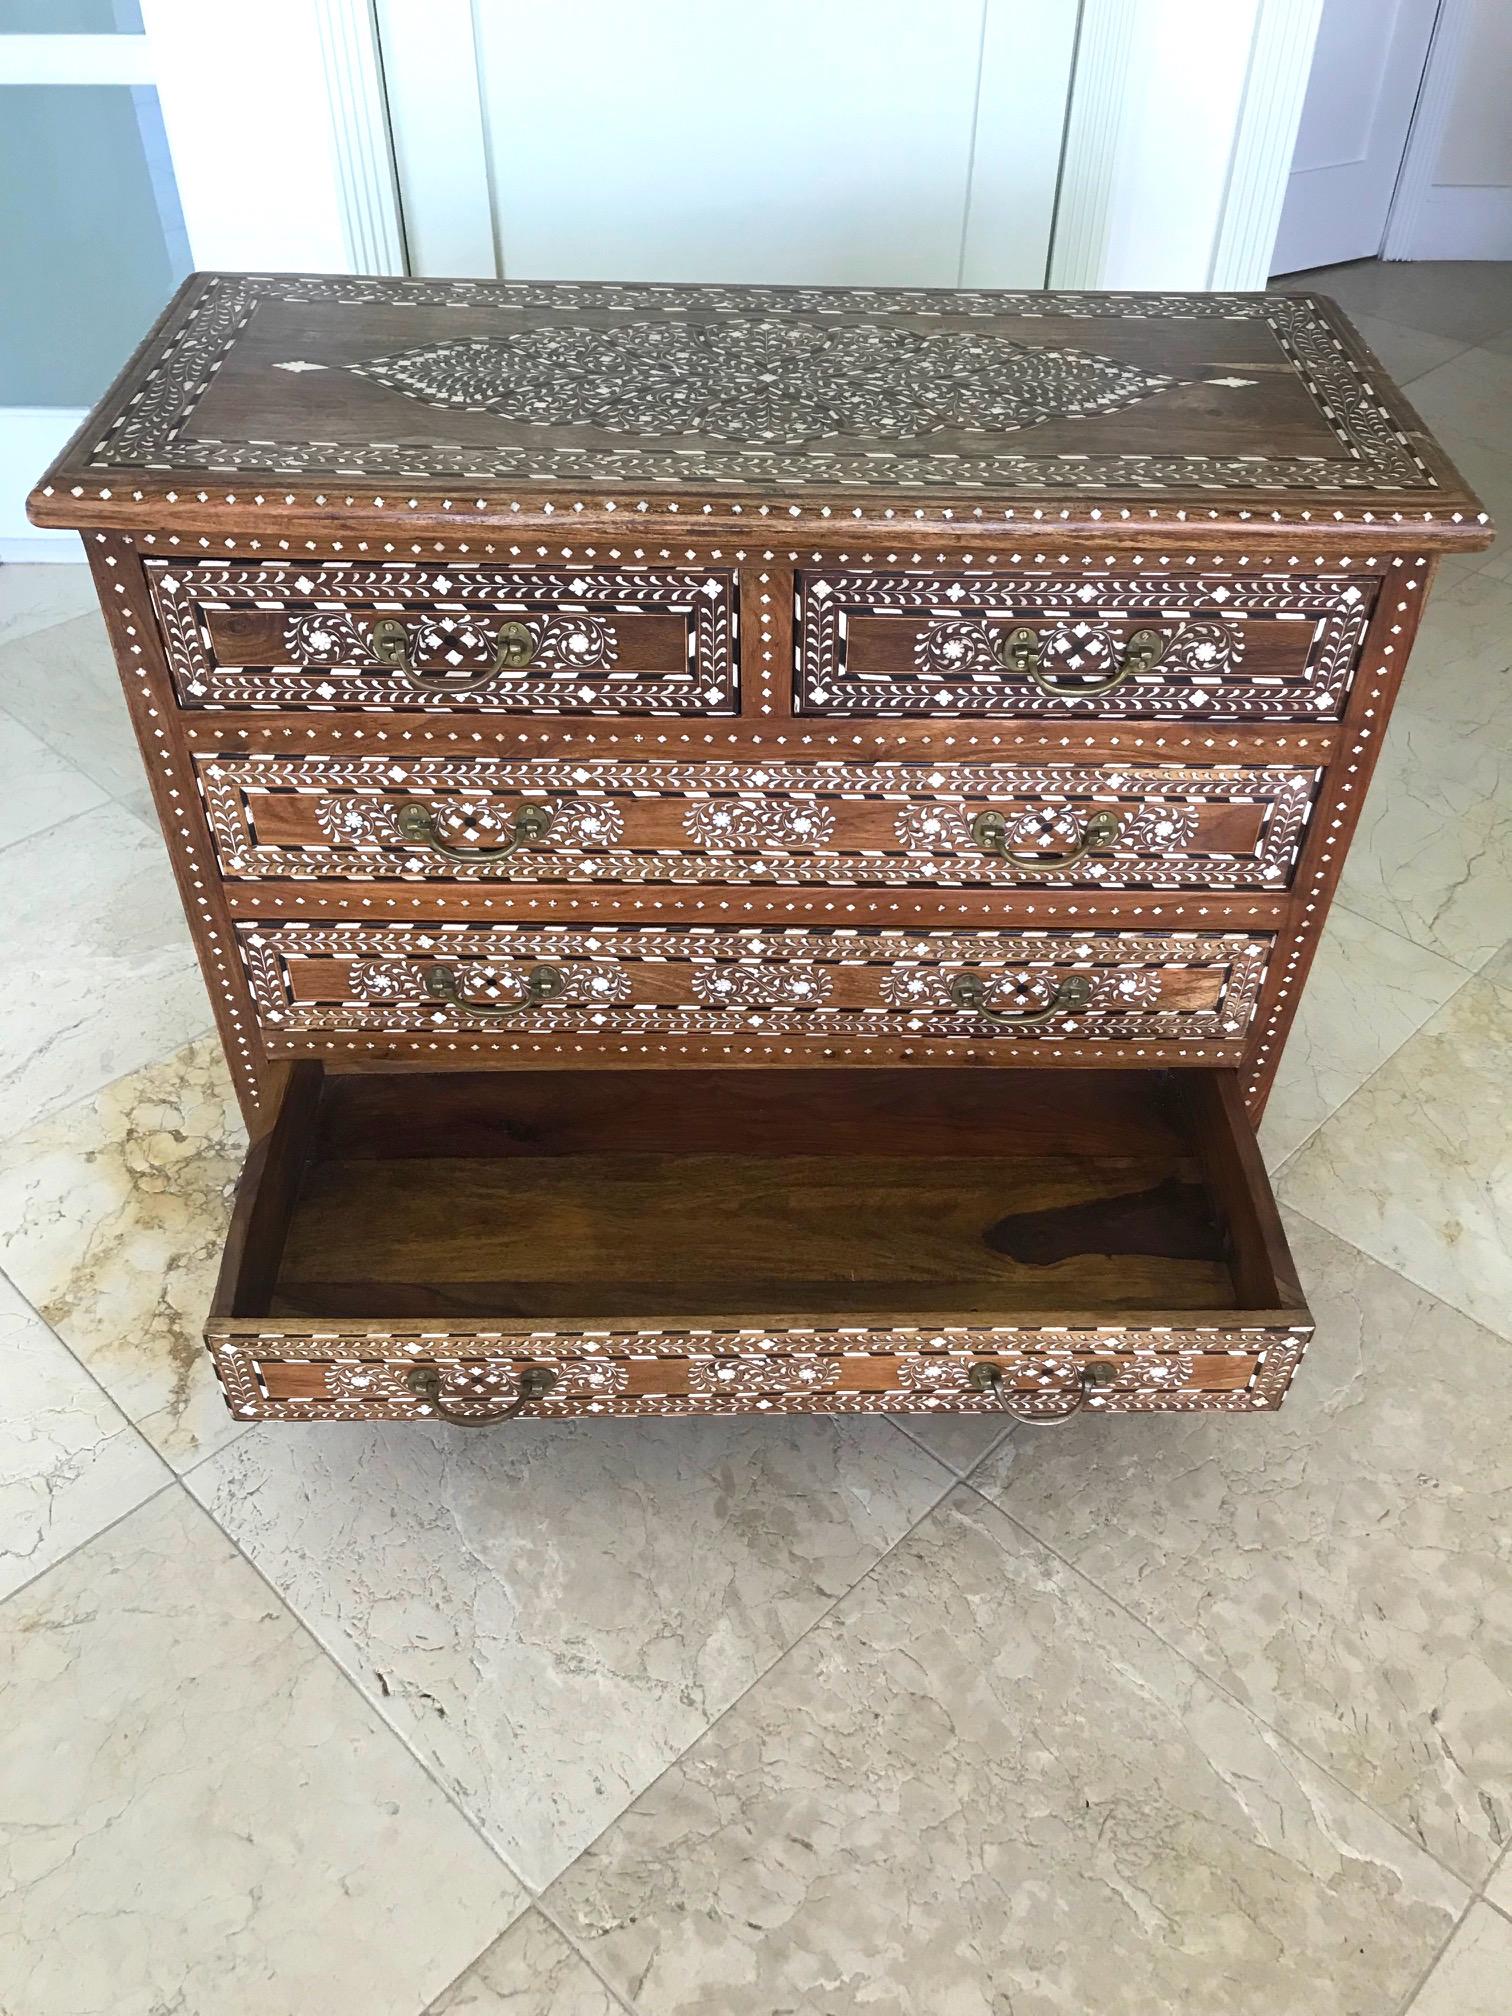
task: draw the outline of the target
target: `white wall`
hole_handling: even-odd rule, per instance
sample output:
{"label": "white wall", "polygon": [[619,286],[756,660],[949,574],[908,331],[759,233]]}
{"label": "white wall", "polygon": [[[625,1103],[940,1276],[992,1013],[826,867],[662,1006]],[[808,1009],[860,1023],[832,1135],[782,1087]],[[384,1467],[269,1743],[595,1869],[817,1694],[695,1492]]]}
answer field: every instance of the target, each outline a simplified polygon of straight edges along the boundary
{"label": "white wall", "polygon": [[1512,259],[1512,4],[1507,0],[1442,0],[1438,26],[1386,240],[1385,255],[1394,259]]}

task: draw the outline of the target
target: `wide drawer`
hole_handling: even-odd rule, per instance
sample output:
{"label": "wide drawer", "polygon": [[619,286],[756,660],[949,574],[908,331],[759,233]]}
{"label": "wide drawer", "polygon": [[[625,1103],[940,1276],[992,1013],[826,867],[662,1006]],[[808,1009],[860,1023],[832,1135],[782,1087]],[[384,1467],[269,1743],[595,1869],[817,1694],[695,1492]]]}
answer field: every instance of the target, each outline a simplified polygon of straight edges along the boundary
{"label": "wide drawer", "polygon": [[797,578],[796,708],[802,714],[852,716],[1084,716],[1212,721],[1339,719],[1374,597],[1374,582],[1290,575],[993,574],[803,570]]}
{"label": "wide drawer", "polygon": [[706,762],[363,756],[257,757],[233,752],[198,756],[196,770],[222,873],[231,880],[472,881],[624,885],[781,885],[1201,889],[1280,889],[1289,885],[1318,772],[1295,768],[874,763]]}
{"label": "wide drawer", "polygon": [[1249,1411],[1278,1406],[1311,1327],[1232,1073],[782,1072],[329,1075],[306,1062],[291,1068],[279,1120],[247,1164],[208,1336],[232,1411],[242,1419],[587,1416],[756,1412],[987,1412],[1046,1421],[1077,1411]]}
{"label": "wide drawer", "polygon": [[730,571],[627,568],[622,571],[359,565],[333,561],[252,566],[148,559],[145,568],[177,697],[188,709],[464,709],[546,715],[731,715],[739,710],[736,577]]}
{"label": "wide drawer", "polygon": [[1233,1047],[1249,1027],[1273,940],[1264,934],[1087,932],[654,927],[625,924],[312,924],[250,920],[236,925],[237,943],[270,1050],[321,1032],[433,1035],[455,1031],[564,1038],[589,1055],[622,1037],[741,1035],[784,1047],[845,1038],[906,1039],[918,1053],[1022,1044],[1092,1046],[1144,1041]]}

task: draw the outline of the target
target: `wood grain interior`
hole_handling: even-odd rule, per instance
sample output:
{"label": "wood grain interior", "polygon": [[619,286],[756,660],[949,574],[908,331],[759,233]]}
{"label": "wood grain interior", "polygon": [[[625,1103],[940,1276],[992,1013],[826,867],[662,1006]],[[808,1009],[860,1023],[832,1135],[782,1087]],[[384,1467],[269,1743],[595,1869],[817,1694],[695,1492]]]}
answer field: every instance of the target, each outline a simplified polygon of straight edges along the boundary
{"label": "wood grain interior", "polygon": [[1172,1311],[1283,1307],[1289,1262],[1271,1238],[1263,1176],[1231,1138],[1245,1124],[1232,1088],[1191,1093],[1162,1072],[816,1072],[797,1075],[695,1070],[654,1079],[637,1072],[333,1074],[302,1064],[291,1075],[292,1124],[276,1129],[267,1160],[283,1170],[302,1160],[274,1263],[263,1208],[256,1260],[221,1300],[223,1313],[383,1320],[435,1316],[600,1319],[813,1309],[876,1319],[901,1309],[1006,1320],[1061,1309],[1113,1321]]}

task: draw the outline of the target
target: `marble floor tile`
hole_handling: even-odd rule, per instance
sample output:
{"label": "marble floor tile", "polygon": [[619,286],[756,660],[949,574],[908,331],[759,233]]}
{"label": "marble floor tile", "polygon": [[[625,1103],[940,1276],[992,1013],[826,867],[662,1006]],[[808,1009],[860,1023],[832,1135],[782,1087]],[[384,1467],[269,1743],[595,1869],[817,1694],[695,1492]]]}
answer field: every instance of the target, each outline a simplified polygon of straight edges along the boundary
{"label": "marble floor tile", "polygon": [[1275,1170],[1468,979],[1465,970],[1336,904],[1331,912],[1293,1023],[1259,1133],[1268,1165]]}
{"label": "marble floor tile", "polygon": [[0,712],[0,849],[103,803],[108,795],[63,757],[43,743],[19,722]]}
{"label": "marble floor tile", "polygon": [[1283,1200],[1506,1339],[1512,1339],[1512,990],[1477,979],[1458,991],[1287,1163],[1277,1188]]}
{"label": "marble floor tile", "polygon": [[959,1414],[913,1415],[895,1417],[895,1425],[950,1468],[958,1476],[964,1476],[1008,1432],[1006,1424],[999,1420]]}
{"label": "marble floor tile", "polygon": [[474,1965],[432,2004],[425,2016],[624,2016],[626,2006],[607,1989],[547,1918],[533,1908],[520,1917]]}
{"label": "marble floor tile", "polygon": [[0,1265],[128,1415],[175,1467],[181,1467],[242,1430],[226,1411],[200,1336],[229,1218],[231,1192],[245,1152],[242,1128],[216,1039],[207,1037],[165,1061],[129,1076],[0,1144]]}
{"label": "marble floor tile", "polygon": [[647,2016],[725,2008],[750,2016],[888,2011],[888,2016],[1144,2016],[1171,2010],[1213,2016],[1340,2016],[1393,2009],[1442,1943],[1468,1893],[1455,1877],[1260,1726],[1153,1635],[960,1486],[594,1844],[548,1893],[547,1904],[599,1970]]}
{"label": "marble floor tile", "polygon": [[1411,328],[1479,344],[1512,327],[1512,264],[1498,262],[1388,261],[1370,260],[1283,276],[1271,284],[1281,292],[1316,292],[1335,298],[1348,315],[1370,314]]}
{"label": "marble floor tile", "polygon": [[185,1493],[170,1489],[0,1607],[0,2009],[33,2016],[293,2016],[318,2009],[415,2016],[525,1904],[518,1885],[400,1743]]}
{"label": "marble floor tile", "polygon": [[254,1428],[190,1475],[189,1486],[532,1885],[544,1885],[949,1488],[949,1473],[885,1421],[815,1419],[518,1424],[486,1436],[416,1425],[321,1424]]}
{"label": "marble floor tile", "polygon": [[973,1484],[1411,1837],[1474,1883],[1481,1883],[1512,1833],[1512,1478],[1512,1348],[1331,1234],[1288,1215],[1288,1233],[1318,1330],[1281,1411],[1242,1422],[1171,1416],[1075,1423],[1054,1436],[1019,1430],[973,1475]]}
{"label": "marble floor tile", "polygon": [[0,1410],[0,1600],[157,1491],[171,1474],[87,1372],[0,1275],[0,1361],[4,1367],[4,1403]]}
{"label": "marble floor tile", "polygon": [[1512,1923],[1486,1904],[1476,1902],[1409,2007],[1408,2016],[1505,2016],[1512,2005]]}
{"label": "marble floor tile", "polygon": [[1417,714],[1466,739],[1488,741],[1512,753],[1512,585],[1484,567],[1464,578],[1440,585],[1432,595],[1402,682],[1401,700]]}
{"label": "marble floor tile", "polygon": [[1409,702],[1396,708],[1340,881],[1339,897],[1349,909],[1474,972],[1504,943],[1512,910],[1512,751],[1443,723]]}
{"label": "marble floor tile", "polygon": [[98,609],[0,648],[0,705],[112,796],[151,817],[150,798],[143,766],[100,613]]}
{"label": "marble floor tile", "polygon": [[6,848],[0,878],[0,943],[14,972],[25,974],[25,985],[11,984],[0,1024],[0,1139],[182,1045],[209,1024],[210,1012],[161,839],[119,805],[104,804]]}
{"label": "marble floor tile", "polygon": [[1471,573],[1484,573],[1503,580],[1512,580],[1512,455],[1456,433],[1441,438],[1440,444],[1492,520],[1493,543],[1488,549],[1440,560],[1437,577],[1440,588]]}
{"label": "marble floor tile", "polygon": [[88,567],[81,563],[0,563],[0,646],[96,608],[96,596]]}
{"label": "marble floor tile", "polygon": [[1467,347],[1463,339],[1438,335],[1363,312],[1350,314],[1350,319],[1396,383],[1404,387],[1457,356]]}
{"label": "marble floor tile", "polygon": [[1434,433],[1468,439],[1502,454],[1512,453],[1512,358],[1483,347],[1468,348],[1414,380],[1410,401]]}
{"label": "marble floor tile", "polygon": [[1505,1852],[1496,1871],[1485,1887],[1485,1896],[1504,1913],[1512,1919],[1512,1845]]}

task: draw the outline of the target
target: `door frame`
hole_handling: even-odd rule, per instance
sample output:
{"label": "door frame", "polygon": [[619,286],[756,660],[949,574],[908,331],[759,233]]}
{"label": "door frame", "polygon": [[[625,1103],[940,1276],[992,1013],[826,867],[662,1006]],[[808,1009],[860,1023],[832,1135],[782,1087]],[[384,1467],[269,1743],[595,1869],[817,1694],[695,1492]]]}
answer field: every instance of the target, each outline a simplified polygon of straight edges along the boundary
{"label": "door frame", "polygon": [[[141,0],[144,32],[112,35],[0,35],[0,84],[134,84],[156,89],[194,266],[203,269],[273,269],[401,275],[406,264],[372,0]],[[33,528],[24,519],[24,497],[34,481],[86,417],[85,409],[0,407],[0,561],[78,560],[77,534]]]}

